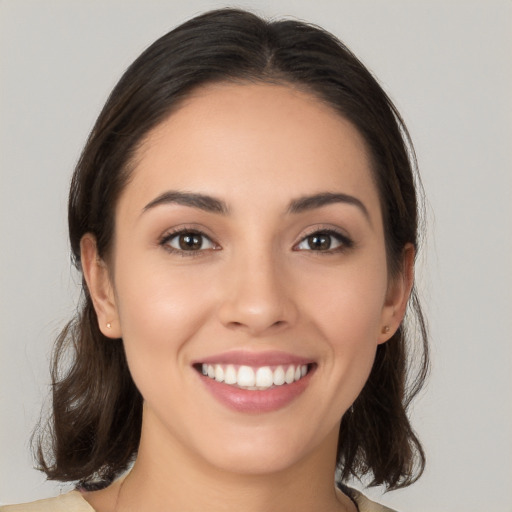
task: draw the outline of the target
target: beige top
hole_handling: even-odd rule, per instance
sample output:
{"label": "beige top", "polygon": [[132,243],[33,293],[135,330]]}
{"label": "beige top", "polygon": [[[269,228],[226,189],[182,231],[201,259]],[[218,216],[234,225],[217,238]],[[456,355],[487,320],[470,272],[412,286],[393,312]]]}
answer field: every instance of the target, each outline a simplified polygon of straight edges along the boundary
{"label": "beige top", "polygon": [[[52,498],[37,501],[25,504],[0,506],[0,512],[95,512],[94,510],[78,491],[71,491],[71,492]],[[356,502],[359,512],[394,512],[388,508],[371,501],[358,491],[350,489],[351,498]]]}

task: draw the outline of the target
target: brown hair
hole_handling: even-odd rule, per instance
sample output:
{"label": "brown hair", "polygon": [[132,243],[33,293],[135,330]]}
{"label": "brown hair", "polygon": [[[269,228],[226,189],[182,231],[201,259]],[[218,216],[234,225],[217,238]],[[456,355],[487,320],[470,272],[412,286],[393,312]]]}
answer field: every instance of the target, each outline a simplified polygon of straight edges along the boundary
{"label": "brown hair", "polygon": [[[250,13],[234,9],[222,9],[201,15],[181,25],[152,44],[128,69],[112,92],[89,137],[73,176],[69,200],[69,232],[74,263],[80,271],[80,241],[85,232],[96,236],[100,256],[107,258],[113,237],[115,204],[130,176],[133,157],[141,142],[151,129],[163,121],[194,88],[213,82],[230,81],[272,82],[302,87],[335,109],[355,126],[365,139],[371,157],[382,208],[390,275],[400,272],[404,245],[410,243],[418,247],[418,218],[417,189],[421,190],[414,154],[407,130],[393,104],[368,70],[340,41],[320,28],[297,21],[285,20],[268,22]],[[53,362],[53,413],[48,433],[38,440],[38,462],[50,479],[105,485],[126,469],[137,453],[142,419],[142,399],[129,374],[121,340],[113,341],[103,337],[86,285],[83,281],[83,295],[79,312],[58,337]],[[359,397],[342,419],[338,447],[338,464],[342,479],[371,475],[371,485],[385,484],[390,489],[409,485],[421,475],[425,462],[424,453],[407,417],[407,407],[425,380],[428,366],[427,334],[417,295],[413,289],[408,314],[414,316],[415,333],[406,331],[404,322],[387,343],[379,345],[371,374]],[[421,351],[415,375],[411,377],[411,336]]]}

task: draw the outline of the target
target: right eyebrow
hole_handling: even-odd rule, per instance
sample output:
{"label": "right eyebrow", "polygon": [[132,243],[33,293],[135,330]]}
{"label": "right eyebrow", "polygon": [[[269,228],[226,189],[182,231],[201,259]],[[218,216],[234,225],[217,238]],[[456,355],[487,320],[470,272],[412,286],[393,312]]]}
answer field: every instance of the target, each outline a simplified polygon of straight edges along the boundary
{"label": "right eyebrow", "polygon": [[343,203],[355,206],[365,217],[370,224],[372,224],[368,209],[360,199],[351,195],[343,193],[323,192],[309,196],[304,196],[294,200],[290,204],[288,210],[291,213],[298,213],[323,207],[330,204]]}
{"label": "right eyebrow", "polygon": [[171,190],[163,193],[148,203],[143,209],[142,214],[160,205],[173,204],[177,204],[200,209],[209,212],[227,215],[229,210],[225,202],[211,196],[202,194]]}

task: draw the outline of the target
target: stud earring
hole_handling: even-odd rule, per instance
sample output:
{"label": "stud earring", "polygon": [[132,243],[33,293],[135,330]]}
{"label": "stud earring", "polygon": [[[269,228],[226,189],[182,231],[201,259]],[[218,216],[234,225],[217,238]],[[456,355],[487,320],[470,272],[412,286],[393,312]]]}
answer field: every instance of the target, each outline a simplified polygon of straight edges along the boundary
{"label": "stud earring", "polygon": [[109,329],[111,329],[112,326],[110,322],[106,324],[106,327]]}
{"label": "stud earring", "polygon": [[390,331],[390,327],[387,325],[383,327],[382,332],[382,333],[386,334]]}

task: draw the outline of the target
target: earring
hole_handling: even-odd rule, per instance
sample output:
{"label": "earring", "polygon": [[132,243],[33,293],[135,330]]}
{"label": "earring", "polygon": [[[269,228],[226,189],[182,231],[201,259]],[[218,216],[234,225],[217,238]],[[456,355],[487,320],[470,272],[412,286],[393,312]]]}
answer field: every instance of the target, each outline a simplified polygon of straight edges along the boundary
{"label": "earring", "polygon": [[382,332],[382,333],[386,334],[390,331],[390,327],[387,325],[383,327]]}
{"label": "earring", "polygon": [[110,322],[109,321],[106,325],[107,328],[110,329],[111,329],[112,326]]}

